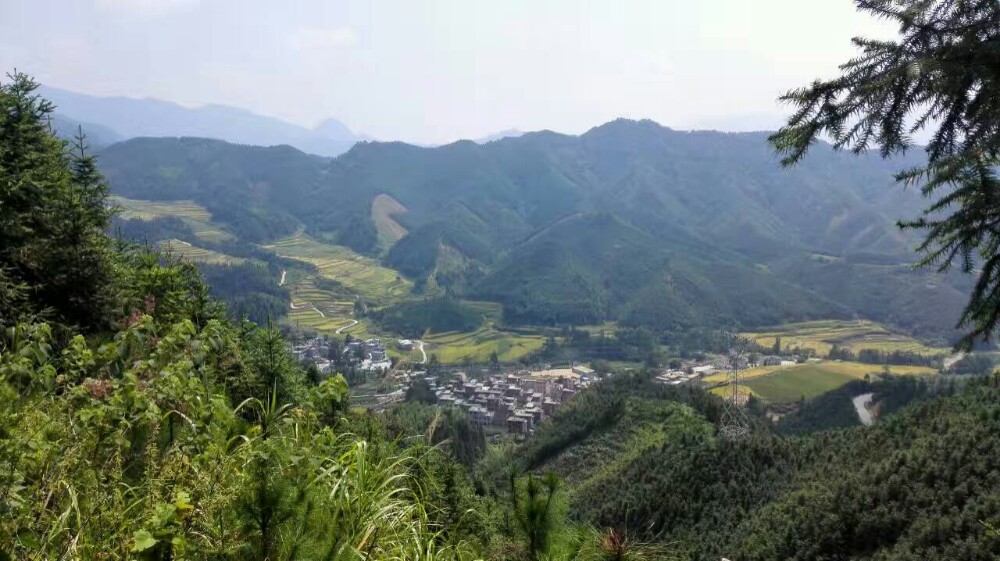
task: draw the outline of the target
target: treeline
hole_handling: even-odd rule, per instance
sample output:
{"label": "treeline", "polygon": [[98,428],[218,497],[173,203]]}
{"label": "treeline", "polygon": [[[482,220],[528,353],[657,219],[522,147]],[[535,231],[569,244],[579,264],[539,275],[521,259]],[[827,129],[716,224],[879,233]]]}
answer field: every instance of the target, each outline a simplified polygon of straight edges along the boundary
{"label": "treeline", "polygon": [[[1000,554],[1000,541],[983,528],[1000,523],[1000,500],[994,456],[1000,452],[1000,378],[994,376],[959,386],[943,381],[937,384],[906,377],[861,382],[803,405],[802,414],[779,422],[780,431],[799,434],[791,438],[774,432],[752,402],[747,411],[754,426],[749,439],[729,443],[716,432],[722,402],[702,391],[661,389],[637,376],[627,376],[601,384],[578,396],[545,423],[525,445],[509,454],[538,468],[574,475],[576,462],[587,462],[593,467],[569,488],[571,513],[595,525],[616,525],[639,540],[674,544],[690,559],[930,559],[991,559]],[[851,393],[874,391],[880,420],[867,429],[836,429],[848,426]],[[620,410],[617,403],[626,403],[625,413],[605,418],[607,411]]]}
{"label": "treeline", "polygon": [[873,393],[872,403],[879,418],[889,415],[918,400],[955,394],[959,387],[953,379],[947,379],[906,376],[881,376],[873,380],[854,380],[837,389],[798,403],[793,411],[781,417],[775,426],[779,432],[787,435],[802,434],[826,430],[862,426],[852,400],[854,397],[868,393]]}
{"label": "treeline", "polygon": [[211,295],[225,303],[232,318],[246,318],[261,325],[284,318],[289,308],[290,295],[287,287],[279,287],[282,271],[294,270],[316,272],[310,264],[278,256],[255,245],[238,239],[211,241],[198,238],[188,224],[178,217],[157,217],[150,220],[126,219],[116,216],[112,221],[110,232],[113,236],[133,242],[151,244],[170,239],[177,239],[204,248],[245,260],[241,263],[227,264],[196,263],[210,289]]}
{"label": "treeline", "polygon": [[856,353],[849,348],[841,347],[835,344],[831,348],[827,354],[827,358],[835,360],[855,361],[868,364],[885,365],[903,365],[940,366],[940,357],[927,355],[910,351],[897,350],[887,351],[870,348],[861,348]]}
{"label": "treeline", "polygon": [[478,328],[483,322],[482,314],[474,308],[449,295],[407,302],[373,312],[371,317],[377,321],[384,330],[401,334],[410,338],[420,338],[427,329],[436,333],[451,331],[472,331]]}

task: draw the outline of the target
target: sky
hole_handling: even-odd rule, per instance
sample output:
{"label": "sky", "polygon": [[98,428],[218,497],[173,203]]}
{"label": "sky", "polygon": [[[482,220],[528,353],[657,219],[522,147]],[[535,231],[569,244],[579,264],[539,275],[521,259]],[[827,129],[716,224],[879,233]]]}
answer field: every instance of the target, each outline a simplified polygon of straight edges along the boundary
{"label": "sky", "polygon": [[854,54],[851,36],[892,36],[894,29],[855,10],[853,0],[39,0],[0,0],[0,68],[27,72],[46,85],[88,94],[151,97],[193,106],[212,103],[239,107],[311,127],[331,116],[376,139],[431,143],[481,137],[504,130],[553,130],[574,135],[618,117],[647,118],[677,129],[757,130],[777,127],[788,110],[775,102],[779,94],[817,78],[835,76],[838,65]]}

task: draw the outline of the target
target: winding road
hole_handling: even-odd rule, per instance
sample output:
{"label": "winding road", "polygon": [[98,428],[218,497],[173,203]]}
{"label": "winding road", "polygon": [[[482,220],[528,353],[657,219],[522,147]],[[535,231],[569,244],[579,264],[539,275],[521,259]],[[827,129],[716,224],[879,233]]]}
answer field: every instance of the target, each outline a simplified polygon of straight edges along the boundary
{"label": "winding road", "polygon": [[281,276],[280,280],[278,284],[279,287],[284,285],[286,279],[286,275],[287,271],[286,270],[282,270]]}
{"label": "winding road", "polygon": [[959,352],[943,359],[943,366],[944,370],[950,370],[952,366],[964,358],[965,358],[966,354],[965,352]]}
{"label": "winding road", "polygon": [[868,407],[870,406],[873,399],[873,393],[867,393],[854,397],[852,400],[860,421],[863,425],[868,426],[873,425],[874,419]]}
{"label": "winding road", "polygon": [[321,317],[326,318],[325,314],[320,310],[314,306],[310,305],[306,305],[297,307],[290,301],[290,308],[293,310],[297,310],[302,309],[307,307],[312,310],[319,314]]}
{"label": "winding road", "polygon": [[353,327],[359,323],[359,321],[357,320],[352,320],[349,323],[339,328],[335,331],[335,334],[340,334],[345,330],[350,328]]}
{"label": "winding road", "polygon": [[422,355],[422,359],[419,364],[426,364],[427,360],[427,355],[425,351],[423,341],[418,340],[414,342]]}

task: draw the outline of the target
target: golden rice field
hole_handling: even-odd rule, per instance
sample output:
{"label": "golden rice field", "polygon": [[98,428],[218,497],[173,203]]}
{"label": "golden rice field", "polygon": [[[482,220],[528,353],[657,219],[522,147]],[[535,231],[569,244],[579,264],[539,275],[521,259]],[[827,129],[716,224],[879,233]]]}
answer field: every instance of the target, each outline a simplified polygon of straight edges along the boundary
{"label": "golden rice field", "polygon": [[180,259],[195,262],[211,264],[239,264],[247,261],[243,258],[235,257],[207,249],[192,245],[184,241],[173,239],[160,241],[157,245],[169,254]]}
{"label": "golden rice field", "polygon": [[281,256],[300,260],[314,265],[319,269],[322,276],[338,282],[366,299],[380,305],[397,302],[410,293],[412,289],[412,282],[404,278],[394,270],[381,266],[377,261],[360,255],[346,247],[322,243],[302,234],[275,242],[270,245],[262,246]]}
{"label": "golden rice field", "polygon": [[181,219],[189,226],[196,237],[201,240],[211,242],[220,242],[232,239],[232,235],[211,222],[211,215],[208,210],[193,201],[147,201],[114,196],[110,198],[112,204],[120,208],[120,214],[123,218],[149,220],[162,217],[173,216]]}
{"label": "golden rice field", "polygon": [[492,352],[496,352],[500,360],[506,362],[516,360],[541,348],[544,343],[544,337],[537,335],[525,335],[500,331],[488,324],[472,332],[449,332],[425,335],[423,339],[426,345],[427,355],[436,354],[440,362],[453,364],[467,361],[479,363],[488,361]]}
{"label": "golden rice field", "polygon": [[844,321],[840,320],[822,320],[790,324],[761,331],[743,333],[742,335],[765,347],[772,347],[776,339],[780,336],[782,348],[795,347],[815,349],[819,355],[825,356],[834,344],[850,349],[855,352],[865,348],[876,349],[884,352],[905,351],[928,355],[943,355],[950,354],[950,349],[929,346],[913,338],[890,331],[878,323],[865,320]]}
{"label": "golden rice field", "polygon": [[[868,375],[883,374],[884,368],[878,365],[839,361],[804,362],[793,366],[772,366],[751,368],[740,372],[744,382],[741,386],[750,390],[753,394],[766,400],[777,403],[795,401],[801,398],[810,398],[835,389],[855,379],[861,379]],[[894,375],[931,375],[936,373],[935,369],[919,366],[890,366],[889,371]],[[727,373],[717,373],[703,379],[709,384],[727,381]],[[724,387],[716,387],[711,392],[720,395],[726,394],[729,390]]]}

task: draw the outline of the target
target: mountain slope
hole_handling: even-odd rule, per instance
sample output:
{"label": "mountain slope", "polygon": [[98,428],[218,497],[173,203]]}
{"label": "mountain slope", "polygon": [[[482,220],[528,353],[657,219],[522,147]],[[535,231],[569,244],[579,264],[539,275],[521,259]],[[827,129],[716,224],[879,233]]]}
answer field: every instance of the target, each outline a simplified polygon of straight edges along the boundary
{"label": "mountain slope", "polygon": [[748,441],[731,443],[716,435],[720,403],[700,391],[677,390],[634,378],[625,377],[588,390],[557,411],[515,454],[529,470],[555,472],[567,478],[572,513],[591,523],[617,525],[641,538],[680,543],[694,559],[768,560],[773,559],[993,559],[1000,554],[1000,541],[988,535],[981,523],[1000,523],[1000,484],[993,459],[1000,450],[997,379],[976,381],[955,395],[921,401],[869,427],[788,438],[778,437],[761,421]]}
{"label": "mountain slope", "polygon": [[[103,164],[114,187],[133,197],[195,198],[214,211],[210,198],[233,214],[249,204],[256,220],[276,215],[287,230],[295,221],[320,240],[335,241],[364,253],[383,255],[386,263],[414,279],[418,286],[447,284],[460,292],[502,301],[509,321],[536,323],[618,320],[665,329],[705,325],[739,328],[795,319],[859,316],[894,324],[923,337],[949,339],[968,291],[968,278],[910,270],[917,235],[899,231],[894,221],[918,216],[925,200],[892,184],[892,173],[912,160],[884,161],[873,155],[853,157],[819,145],[809,160],[789,171],[780,168],[762,133],[677,132],[648,121],[617,120],[575,137],[544,131],[482,144],[464,141],[436,148],[422,148],[399,143],[360,143],[338,158],[322,161],[288,149],[221,146],[191,139],[138,139],[106,150]],[[406,235],[394,243],[381,241],[370,209],[379,196],[388,196],[408,211],[393,217]],[[163,174],[164,157],[185,177],[202,187],[181,191],[181,184]],[[212,161],[226,153],[225,163]]]}
{"label": "mountain slope", "polygon": [[96,123],[116,131],[124,138],[147,137],[204,137],[257,146],[273,146],[287,144],[305,152],[326,156],[334,156],[344,152],[359,140],[345,125],[334,119],[327,120],[313,131],[275,118],[260,115],[241,109],[219,105],[208,105],[197,108],[188,108],[174,103],[152,99],[141,99],[122,97],[98,97],[52,88],[41,88],[41,93],[56,105],[58,114],[67,118]]}

